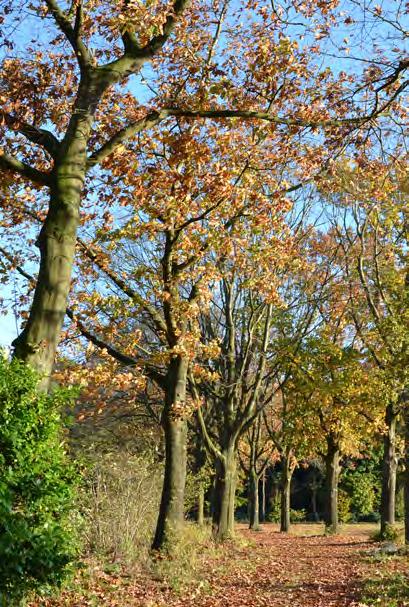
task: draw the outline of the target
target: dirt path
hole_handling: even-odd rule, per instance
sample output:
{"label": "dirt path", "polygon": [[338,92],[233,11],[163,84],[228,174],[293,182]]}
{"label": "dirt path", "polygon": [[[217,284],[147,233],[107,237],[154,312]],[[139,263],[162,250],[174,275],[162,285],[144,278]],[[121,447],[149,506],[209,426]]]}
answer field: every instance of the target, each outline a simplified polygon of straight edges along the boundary
{"label": "dirt path", "polygon": [[[60,599],[40,604],[53,607],[284,607],[359,607],[360,583],[360,569],[362,561],[362,552],[370,548],[367,529],[350,526],[345,535],[328,537],[310,534],[323,530],[310,525],[297,526],[297,536],[278,533],[274,525],[266,525],[261,532],[250,532],[243,526],[239,526],[239,531],[245,540],[240,544],[232,543],[208,555],[204,551],[200,571],[200,578],[193,580],[190,586],[177,592],[164,582],[146,575],[124,577],[119,574],[107,574],[100,570],[95,576],[92,583],[85,592],[64,592]],[[183,578],[183,571],[178,574]]]}
{"label": "dirt path", "polygon": [[[224,574],[213,573],[211,581],[212,590],[210,595],[201,596],[199,604],[203,607],[246,607],[340,607],[358,605],[359,587],[359,552],[368,549],[368,537],[362,534],[331,537],[318,536],[306,537],[287,536],[274,531],[270,525],[257,534],[243,529],[242,534],[256,544],[252,548],[234,549],[229,566]],[[167,603],[188,607],[193,605],[190,597]]]}

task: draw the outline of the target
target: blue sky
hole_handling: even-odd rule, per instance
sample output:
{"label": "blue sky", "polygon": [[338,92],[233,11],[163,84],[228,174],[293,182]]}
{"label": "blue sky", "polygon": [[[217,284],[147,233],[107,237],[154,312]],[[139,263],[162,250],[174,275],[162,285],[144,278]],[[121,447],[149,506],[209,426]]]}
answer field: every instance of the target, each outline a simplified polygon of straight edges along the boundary
{"label": "blue sky", "polygon": [[9,346],[13,340],[17,335],[14,316],[10,313],[6,314],[8,315],[0,317],[0,346]]}

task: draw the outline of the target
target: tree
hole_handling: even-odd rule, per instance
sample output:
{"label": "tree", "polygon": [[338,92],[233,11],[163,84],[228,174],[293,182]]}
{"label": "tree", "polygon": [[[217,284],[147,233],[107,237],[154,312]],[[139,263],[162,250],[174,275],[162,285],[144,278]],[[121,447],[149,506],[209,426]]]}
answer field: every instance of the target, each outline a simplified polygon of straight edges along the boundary
{"label": "tree", "polygon": [[[135,136],[172,116],[176,117],[236,118],[265,121],[268,131],[283,127],[282,149],[288,145],[287,136],[324,127],[327,146],[332,150],[344,144],[346,138],[386,111],[400,113],[398,98],[408,83],[400,81],[409,64],[407,60],[386,62],[384,66],[365,70],[361,76],[332,74],[330,69],[322,70],[314,59],[334,23],[336,2],[317,2],[307,6],[289,1],[278,9],[266,3],[249,3],[249,27],[239,27],[239,35],[232,35],[233,25],[241,21],[241,10],[231,9],[229,20],[226,16],[230,3],[175,1],[170,4],[158,0],[154,5],[115,0],[109,3],[110,11],[99,1],[88,4],[76,0],[70,3],[57,1],[13,3],[3,0],[4,12],[2,78],[2,130],[3,150],[0,157],[4,190],[3,208],[7,208],[5,226],[13,217],[21,225],[27,205],[41,208],[42,225],[37,241],[41,255],[32,304],[26,324],[15,344],[15,355],[50,377],[68,299],[78,226],[81,222],[81,205],[87,207],[98,171],[89,180],[87,174],[96,167],[112,163],[114,174],[123,175],[125,170],[120,161],[129,140],[132,151]],[[159,56],[154,66],[162,79],[158,93],[150,83],[150,105],[160,109],[147,108],[132,95],[132,79],[144,65]],[[7,54],[14,46],[8,35],[21,33],[21,14],[30,19],[25,28],[42,27],[36,47],[29,45],[11,57]],[[300,27],[308,35],[308,45],[300,49],[292,39],[292,16],[298,13],[307,21]],[[356,115],[349,88],[351,80],[372,102],[367,101],[368,113]],[[395,31],[404,32],[399,25],[400,14],[388,15],[368,10],[374,25],[389,26]],[[190,3],[191,8],[179,31],[180,38],[166,55],[160,53]],[[324,147],[318,136],[314,153],[310,143],[306,155],[315,156],[316,167]],[[209,15],[216,16],[216,31],[209,34]],[[224,20],[229,23],[221,51],[220,39]],[[350,14],[345,21],[346,28],[356,21]]]}
{"label": "tree", "polygon": [[[159,548],[172,543],[170,538],[176,535],[184,519],[184,489],[186,470],[187,422],[196,406],[186,388],[187,375],[196,358],[211,356],[215,348],[213,340],[203,340],[198,321],[200,313],[206,310],[214,283],[219,278],[221,261],[230,267],[235,263],[256,288],[272,264],[282,265],[292,253],[290,238],[284,254],[284,216],[290,204],[274,174],[262,180],[266,193],[258,185],[257,163],[264,161],[268,146],[253,150],[253,166],[249,168],[247,158],[248,147],[254,148],[253,129],[236,129],[235,136],[222,134],[211,125],[202,129],[180,124],[180,133],[164,129],[145,144],[146,158],[140,161],[140,168],[129,174],[121,202],[122,216],[115,217],[115,229],[106,226],[106,218],[102,218],[95,235],[87,242],[79,239],[83,256],[79,259],[78,276],[68,314],[73,322],[73,330],[98,347],[119,364],[130,368],[123,373],[123,389],[133,390],[144,375],[159,386],[166,396],[160,420],[165,433],[166,455],[164,488],[154,547]],[[263,226],[269,232],[263,242],[265,257],[254,241]],[[118,369],[113,365],[111,384],[118,388]],[[276,289],[273,282],[265,292],[273,296]],[[213,149],[216,145],[220,154],[214,157]],[[273,207],[270,193],[275,190]],[[106,381],[111,381],[105,368]],[[256,206],[258,214],[251,214]]]}
{"label": "tree", "polygon": [[[116,138],[104,142],[91,160],[88,156],[91,142],[99,121],[95,118],[105,94],[134,74],[162,48],[173,30],[177,19],[188,4],[187,0],[175,0],[171,12],[157,14],[149,25],[156,34],[146,36],[148,31],[137,32],[135,18],[140,18],[128,3],[116,3],[114,15],[104,15],[102,6],[97,2],[94,9],[87,12],[82,2],[73,2],[69,11],[63,9],[56,0],[48,0],[45,11],[41,3],[35,3],[33,9],[36,16],[46,22],[51,16],[58,31],[44,41],[61,49],[58,56],[37,54],[39,61],[31,77],[39,86],[31,99],[27,96],[25,80],[31,63],[21,59],[4,61],[2,69],[5,85],[3,91],[3,129],[22,135],[32,144],[32,148],[17,138],[14,147],[17,156],[4,151],[0,158],[2,169],[17,174],[19,185],[28,179],[37,189],[46,187],[49,193],[48,210],[37,241],[40,252],[40,265],[30,313],[23,331],[15,343],[15,355],[50,377],[67,304],[80,214],[81,199],[87,171],[113,150]],[[94,27],[112,47],[108,52],[101,47],[96,51],[91,48],[91,40],[95,35]],[[19,161],[18,154],[22,151],[32,155],[37,145],[41,151],[39,164]],[[47,98],[50,81],[50,68],[55,70],[53,99]],[[135,132],[147,126],[151,118],[144,119],[134,126]],[[59,117],[71,102],[68,118],[61,121]],[[53,132],[40,127],[50,119],[53,124]],[[117,38],[122,39],[123,51],[119,52],[116,43]],[[75,63],[75,76],[70,69]],[[100,61],[107,56],[108,62]],[[72,49],[67,52],[67,43]]]}
{"label": "tree", "polygon": [[373,369],[365,364],[359,351],[339,341],[339,335],[335,334],[330,337],[330,328],[323,330],[318,337],[310,338],[302,355],[304,362],[299,372],[305,377],[299,377],[306,402],[318,425],[322,442],[322,452],[326,468],[326,493],[325,522],[329,532],[338,533],[338,487],[341,457],[347,455],[358,455],[360,448],[364,445],[368,432],[376,431],[382,425],[379,416],[379,398],[384,389],[382,380],[376,377]]}
{"label": "tree", "polygon": [[[407,273],[406,252],[407,242],[405,201],[407,197],[405,186],[404,158],[384,159],[370,157],[368,153],[362,155],[357,163],[341,163],[334,174],[337,190],[334,201],[336,205],[333,222],[337,221],[337,234],[343,248],[345,272],[350,292],[350,314],[360,338],[389,389],[389,394],[384,414],[385,421],[383,471],[381,502],[381,534],[386,535],[388,527],[395,524],[395,507],[396,477],[398,464],[397,431],[398,418],[405,409],[405,400],[407,345],[408,334],[406,280]],[[379,188],[379,179],[383,181],[383,187]],[[342,218],[342,222],[334,218]]]}
{"label": "tree", "polygon": [[215,340],[219,348],[219,354],[201,362],[205,372],[193,369],[191,380],[193,393],[200,404],[198,414],[206,447],[214,463],[215,471],[215,482],[213,496],[213,526],[214,536],[221,541],[234,534],[234,521],[235,493],[238,443],[242,435],[257,417],[261,410],[259,399],[265,383],[266,360],[268,346],[270,339],[271,305],[256,301],[250,291],[241,290],[240,280],[232,266],[219,283],[220,290],[208,314],[203,317],[202,324],[203,339],[208,342]]}
{"label": "tree", "polygon": [[264,476],[267,466],[274,461],[275,450],[264,424],[262,413],[260,413],[254,422],[243,436],[239,444],[238,453],[240,464],[248,479],[248,499],[249,521],[249,528],[255,530],[260,530],[260,509],[259,487],[261,478]]}

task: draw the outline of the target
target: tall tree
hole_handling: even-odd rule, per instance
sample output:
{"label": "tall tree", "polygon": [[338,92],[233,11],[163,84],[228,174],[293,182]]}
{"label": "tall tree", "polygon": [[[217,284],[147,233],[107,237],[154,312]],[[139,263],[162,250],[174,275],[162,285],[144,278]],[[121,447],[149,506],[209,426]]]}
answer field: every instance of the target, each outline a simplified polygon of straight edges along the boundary
{"label": "tall tree", "polygon": [[[405,409],[407,345],[408,341],[407,304],[407,282],[408,270],[406,258],[407,240],[406,186],[405,159],[397,151],[393,159],[370,157],[368,153],[362,154],[357,163],[340,163],[334,175],[338,190],[335,196],[335,207],[333,222],[337,227],[337,237],[342,244],[345,268],[345,275],[349,285],[350,313],[359,336],[371,359],[389,388],[389,394],[385,408],[384,452],[381,503],[381,533],[386,535],[388,526],[393,526],[395,522],[395,501],[397,469],[398,465],[397,430],[398,418]],[[382,179],[382,188],[378,187]]]}
{"label": "tall tree", "polygon": [[[340,22],[336,17],[337,3],[317,1],[307,5],[289,0],[276,7],[267,2],[250,2],[244,9],[228,2],[175,0],[171,2],[136,3],[120,0],[87,2],[80,1],[13,2],[2,0],[5,21],[2,25],[1,152],[0,159],[4,185],[3,200],[7,224],[11,217],[21,222],[23,205],[39,207],[43,223],[37,241],[41,258],[32,303],[26,324],[15,344],[15,355],[35,366],[49,378],[62,325],[69,292],[81,204],[91,200],[96,180],[104,174],[107,160],[113,163],[115,179],[127,172],[121,161],[125,152],[132,151],[136,135],[169,118],[183,116],[264,121],[266,138],[280,129],[282,151],[294,135],[307,137],[304,151],[319,167],[322,148],[335,150],[356,139],[356,132],[387,111],[401,115],[398,97],[407,85],[402,79],[409,62],[394,60],[394,50],[385,44],[385,59],[359,74],[332,73],[329,66],[323,70],[319,59],[332,30],[339,35]],[[342,26],[348,30],[363,15],[371,17],[373,36],[365,36],[364,60],[372,42],[379,42],[375,29],[391,27],[395,35],[402,32],[400,9],[386,14],[352,3]],[[181,16],[185,17],[168,52],[162,52]],[[142,66],[151,61],[157,78],[152,79],[140,73]],[[323,128],[326,141],[317,136],[313,146],[311,136],[316,128]],[[138,103],[138,94],[142,83],[146,83],[145,99]],[[20,46],[12,37],[23,35],[28,43]],[[364,98],[368,110],[363,113],[357,108]],[[29,31],[42,32],[31,42]],[[294,38],[305,37],[305,45],[299,46]],[[242,25],[243,9],[247,24]]]}
{"label": "tall tree", "polygon": [[[18,186],[28,180],[37,188],[46,188],[48,192],[47,212],[37,242],[40,253],[40,265],[30,313],[24,328],[15,343],[15,356],[27,362],[45,375],[48,381],[51,373],[68,300],[83,190],[87,171],[114,149],[115,136],[101,145],[93,158],[89,158],[90,144],[100,121],[95,115],[107,104],[103,97],[117,85],[122,85],[161,49],[174,29],[177,19],[188,4],[188,0],[176,0],[169,12],[157,12],[146,29],[138,32],[136,24],[146,11],[139,15],[131,3],[113,2],[113,13],[106,16],[101,2],[88,11],[83,2],[73,2],[68,10],[58,4],[57,0],[46,0],[45,5],[36,3],[31,7],[36,17],[44,21],[47,32],[49,19],[53,21],[56,31],[45,37],[44,45],[56,45],[60,52],[46,54],[42,49],[32,53],[36,60],[34,72],[31,58],[5,59],[2,66],[3,131],[6,135],[6,150],[0,155],[0,164],[3,170],[14,173],[18,176]],[[147,127],[151,118],[143,118],[135,127],[135,131]],[[22,151],[28,155],[28,161],[18,160]],[[18,136],[10,141],[9,133],[24,136],[23,143]],[[94,48],[95,36],[103,36]],[[52,130],[44,128],[47,122],[52,122]],[[122,41],[123,49],[119,50],[117,44],[118,39]],[[18,19],[14,9],[10,9],[11,16]]]}

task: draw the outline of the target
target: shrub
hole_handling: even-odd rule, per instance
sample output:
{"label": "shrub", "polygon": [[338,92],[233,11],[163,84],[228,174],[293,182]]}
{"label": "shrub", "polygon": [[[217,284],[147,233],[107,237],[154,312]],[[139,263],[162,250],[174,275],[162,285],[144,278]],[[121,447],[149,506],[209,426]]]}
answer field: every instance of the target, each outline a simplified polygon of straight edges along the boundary
{"label": "shrub", "polygon": [[351,499],[347,492],[341,489],[338,493],[338,513],[339,519],[341,523],[346,523],[350,521],[352,517],[351,510]]}
{"label": "shrub", "polygon": [[90,465],[84,493],[84,507],[87,523],[85,536],[88,551],[92,553],[107,556],[111,559],[119,560],[131,566],[147,560],[157,518],[161,492],[162,476],[162,467],[155,462],[151,454],[133,454],[118,452],[114,453],[98,453],[98,460]]}
{"label": "shrub", "polygon": [[345,476],[344,482],[345,488],[351,498],[351,510],[357,519],[362,516],[366,516],[377,510],[379,506],[379,498],[380,492],[379,481],[376,474],[372,471],[356,469],[358,470],[348,470]]}
{"label": "shrub", "polygon": [[189,471],[186,478],[185,497],[185,512],[189,514],[197,511],[198,505],[198,498],[200,491],[206,492],[211,485],[212,477],[211,479],[212,471],[208,465],[204,466],[195,474]]}
{"label": "shrub", "polygon": [[290,519],[291,523],[305,522],[307,514],[305,509],[301,509],[299,510],[295,509],[291,509],[290,512]]}
{"label": "shrub", "polygon": [[0,600],[7,605],[18,604],[29,591],[45,592],[62,583],[70,571],[77,552],[77,537],[73,512],[78,475],[72,462],[68,459],[61,433],[61,409],[74,398],[72,391],[58,389],[51,395],[37,392],[38,378],[34,371],[17,361],[9,362],[0,356]]}
{"label": "shrub", "polygon": [[276,523],[280,522],[281,512],[280,497],[278,496],[273,500],[272,500],[270,505],[270,509],[266,518],[267,521],[270,522]]}
{"label": "shrub", "polygon": [[386,524],[384,530],[375,532],[371,537],[374,541],[385,541],[394,542],[398,539],[399,535],[399,531],[397,527],[393,525]]}

